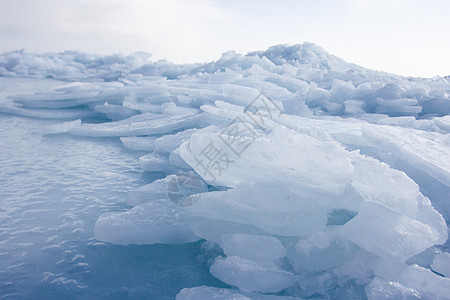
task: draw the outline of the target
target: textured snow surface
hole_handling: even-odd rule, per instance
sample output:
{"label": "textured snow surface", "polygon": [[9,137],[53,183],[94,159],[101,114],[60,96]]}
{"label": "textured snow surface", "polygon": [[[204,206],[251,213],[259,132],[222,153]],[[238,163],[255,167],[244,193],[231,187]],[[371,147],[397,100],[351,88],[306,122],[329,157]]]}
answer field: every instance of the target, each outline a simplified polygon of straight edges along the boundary
{"label": "textured snow surface", "polygon": [[[74,52],[41,55],[19,51],[0,54],[0,138],[2,239],[0,243],[1,285],[0,297],[114,298],[221,299],[447,299],[450,294],[450,252],[447,241],[447,225],[450,220],[450,85],[447,78],[408,78],[361,68],[333,56],[311,43],[291,46],[282,45],[245,55],[227,52],[217,61],[204,64],[176,65],[166,61],[150,61],[147,54],[99,56]],[[23,286],[32,286],[31,292],[24,292]]]}

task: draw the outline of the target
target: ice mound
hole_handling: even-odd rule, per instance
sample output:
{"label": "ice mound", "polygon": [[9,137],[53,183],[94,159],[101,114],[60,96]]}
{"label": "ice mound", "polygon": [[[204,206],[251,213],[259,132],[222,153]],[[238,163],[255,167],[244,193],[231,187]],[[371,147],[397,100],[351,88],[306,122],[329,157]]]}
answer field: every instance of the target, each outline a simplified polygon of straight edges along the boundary
{"label": "ice mound", "polygon": [[450,221],[448,198],[450,186],[450,85],[447,78],[408,78],[370,70],[345,62],[315,45],[307,43],[292,46],[281,45],[244,55],[228,51],[217,61],[204,64],[176,65],[165,61],[151,62],[145,54],[96,56],[73,52],[37,55],[19,51],[0,54],[0,76],[52,77],[75,82],[52,90],[0,99],[0,112],[36,118],[65,120],[46,129],[45,133],[73,135],[79,138],[109,138],[123,145],[123,151],[133,151],[148,183],[126,194],[130,210],[104,213],[95,223],[95,238],[114,244],[183,244],[205,239],[220,249],[207,263],[210,273],[230,288],[200,286],[181,290],[176,299],[446,299],[450,293],[450,276],[446,221]]}

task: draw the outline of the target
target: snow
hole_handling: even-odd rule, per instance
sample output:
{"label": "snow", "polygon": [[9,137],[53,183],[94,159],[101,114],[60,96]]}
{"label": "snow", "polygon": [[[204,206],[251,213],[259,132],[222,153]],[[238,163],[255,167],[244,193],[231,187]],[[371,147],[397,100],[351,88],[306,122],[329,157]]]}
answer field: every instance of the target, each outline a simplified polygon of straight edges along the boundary
{"label": "snow", "polygon": [[[145,53],[103,56],[74,52],[38,54],[21,51],[0,54],[0,117],[5,129],[0,129],[1,155],[0,184],[5,241],[0,243],[0,256],[9,258],[1,264],[1,280],[0,296],[30,296],[19,287],[31,285],[36,290],[49,290],[43,297],[69,298],[72,293],[106,298],[251,299],[445,299],[450,292],[450,254],[448,236],[450,181],[450,85],[445,78],[408,78],[371,70],[345,62],[312,43],[290,46],[280,45],[245,55],[227,51],[218,61],[202,64],[178,65],[165,61],[151,61]],[[120,272],[101,261],[103,253],[126,253],[106,257],[121,265]],[[92,280],[93,273],[100,277],[119,276],[114,280]],[[143,264],[144,268],[138,280],[134,275]],[[165,255],[172,255],[162,263],[158,260]],[[35,261],[45,253],[42,264]]]}

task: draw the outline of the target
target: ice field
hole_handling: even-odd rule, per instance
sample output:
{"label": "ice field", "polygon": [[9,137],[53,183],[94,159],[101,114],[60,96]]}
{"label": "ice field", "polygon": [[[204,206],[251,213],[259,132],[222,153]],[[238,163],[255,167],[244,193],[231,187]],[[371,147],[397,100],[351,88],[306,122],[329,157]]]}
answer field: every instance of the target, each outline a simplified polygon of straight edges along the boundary
{"label": "ice field", "polygon": [[147,53],[105,56],[74,52],[39,54],[17,51],[0,54],[0,299],[395,299],[450,299],[450,254],[447,225],[450,221],[450,77],[408,78],[369,69],[345,62],[311,43],[291,46],[280,45],[245,55],[227,51],[214,63],[178,65],[165,61],[152,61]]}

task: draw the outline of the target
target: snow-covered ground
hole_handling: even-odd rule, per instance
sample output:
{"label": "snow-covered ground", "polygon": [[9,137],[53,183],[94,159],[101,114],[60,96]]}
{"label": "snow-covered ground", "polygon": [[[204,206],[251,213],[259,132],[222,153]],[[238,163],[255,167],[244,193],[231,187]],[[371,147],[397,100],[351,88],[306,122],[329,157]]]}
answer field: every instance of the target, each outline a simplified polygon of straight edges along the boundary
{"label": "snow-covered ground", "polygon": [[350,64],[307,42],[301,45],[272,47],[267,50],[243,55],[228,51],[217,61],[205,64],[176,65],[166,61],[150,61],[145,53],[103,56],[75,52],[36,54],[19,51],[0,54],[0,230],[0,297],[51,298],[79,298],[258,299],[447,299],[450,292],[450,260],[447,225],[450,220],[450,85],[447,78],[406,78]]}

